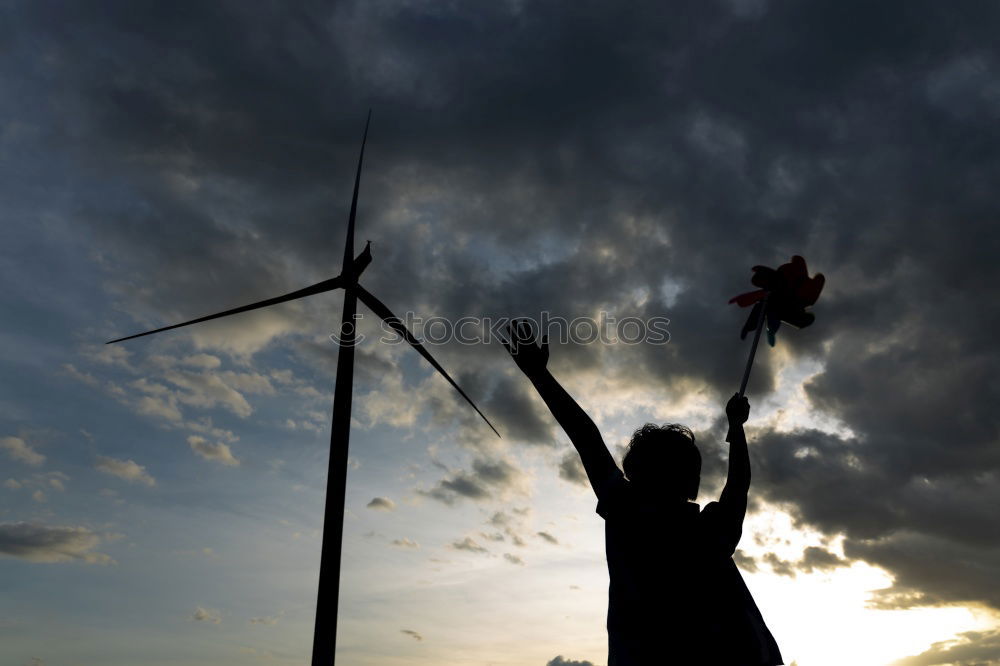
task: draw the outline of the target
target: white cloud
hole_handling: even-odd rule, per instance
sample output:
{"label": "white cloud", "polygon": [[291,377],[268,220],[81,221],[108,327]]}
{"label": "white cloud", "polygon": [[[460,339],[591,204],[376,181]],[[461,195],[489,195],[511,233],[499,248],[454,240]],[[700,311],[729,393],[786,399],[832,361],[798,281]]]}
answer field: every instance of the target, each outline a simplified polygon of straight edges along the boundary
{"label": "white cloud", "polygon": [[[519,547],[526,547],[527,543],[522,535],[526,529],[525,522],[530,511],[529,507],[519,508],[514,507],[509,514],[502,511],[497,511],[487,520],[487,524],[502,529],[513,545]],[[503,539],[496,539],[494,535],[485,535],[492,540],[498,541]]]}
{"label": "white cloud", "polygon": [[[216,358],[202,353],[181,360],[165,356],[153,357],[153,364],[163,372],[157,379],[138,378],[129,385],[143,395],[136,399],[123,392],[115,395],[123,402],[131,406],[142,414],[157,417],[175,423],[183,422],[184,416],[180,406],[208,409],[222,407],[243,418],[252,414],[253,409],[241,391],[254,394],[274,394],[274,388],[266,376],[256,373],[242,373],[229,371],[216,373],[204,369]],[[177,368],[183,365],[197,367],[198,371]]]}
{"label": "white cloud", "polygon": [[220,611],[197,606],[195,610],[189,618],[196,621],[220,624],[222,620]]}
{"label": "white cloud", "polygon": [[249,624],[266,625],[277,625],[284,612],[280,612],[272,616],[253,617],[249,619]]}
{"label": "white cloud", "polygon": [[214,369],[220,367],[221,361],[218,357],[207,354],[194,354],[182,359],[181,363],[187,366],[199,368],[207,370]]}
{"label": "white cloud", "polygon": [[404,386],[401,374],[384,375],[378,388],[360,397],[359,402],[360,411],[367,417],[365,427],[372,427],[379,424],[386,424],[399,428],[411,428],[416,425],[418,416],[421,412],[425,395],[423,391]]}
{"label": "white cloud", "polygon": [[136,410],[141,414],[158,417],[171,422],[180,422],[183,416],[173,396],[158,395],[154,396],[147,395],[139,399],[135,404]]}
{"label": "white cloud", "polygon": [[219,442],[214,443],[208,442],[205,438],[195,435],[186,438],[192,450],[197,454],[207,460],[215,461],[228,466],[236,466],[240,464],[239,460],[233,455],[231,449],[227,444]]}
{"label": "white cloud", "polygon": [[289,369],[278,370],[276,369],[270,371],[270,377],[280,384],[292,384],[295,380],[293,372]]}
{"label": "white cloud", "polygon": [[47,563],[80,561],[90,564],[110,564],[115,563],[108,555],[94,551],[101,541],[101,537],[87,528],[66,526],[48,526],[23,522],[0,524],[0,554],[35,562]]}
{"label": "white cloud", "polygon": [[415,549],[419,549],[419,544],[416,542],[405,537],[393,540],[391,543],[392,545],[400,548]]}
{"label": "white cloud", "polygon": [[275,394],[275,389],[266,376],[256,373],[249,372],[245,373],[241,373],[230,371],[226,371],[220,374],[220,377],[224,383],[236,390],[252,394],[258,394],[271,395]]}
{"label": "white cloud", "polygon": [[123,346],[117,345],[97,345],[93,346],[86,346],[83,350],[83,355],[91,360],[108,365],[117,365],[132,370],[128,360],[132,353]]}
{"label": "white cloud", "polygon": [[484,554],[490,552],[485,548],[483,547],[470,537],[466,536],[464,539],[455,541],[450,544],[451,549],[470,551],[469,552]]}
{"label": "white cloud", "polygon": [[503,558],[512,564],[519,565],[524,565],[523,559],[518,556],[514,555],[510,553],[504,553]]}
{"label": "white cloud", "polygon": [[296,421],[290,418],[287,418],[283,426],[291,430],[308,430],[314,432],[322,432],[325,428],[307,420]]}
{"label": "white cloud", "polygon": [[56,490],[60,492],[65,492],[66,488],[65,482],[71,478],[67,475],[58,471],[39,473],[20,479],[8,478],[3,484],[7,489],[15,491],[23,488],[33,490],[32,497],[36,502],[45,502],[47,498],[44,491],[51,490]]}
{"label": "white cloud", "polygon": [[14,460],[33,466],[39,466],[46,460],[45,456],[37,452],[27,443],[22,439],[18,437],[4,437],[0,439],[0,448],[6,452],[7,456]]}
{"label": "white cloud", "polygon": [[156,483],[155,479],[147,472],[145,467],[136,463],[132,460],[121,460],[109,457],[99,456],[95,467],[98,471],[118,477],[132,483],[140,483],[153,487]]}
{"label": "white cloud", "polygon": [[390,499],[386,497],[374,497],[366,506],[367,508],[375,510],[392,511],[395,507],[395,503]]}
{"label": "white cloud", "polygon": [[300,327],[302,321],[296,317],[296,309],[285,306],[282,308],[269,308],[238,317],[225,318],[187,329],[196,348],[221,350],[240,357],[249,357],[260,350],[276,338],[294,331]]}
{"label": "white cloud", "polygon": [[[71,367],[66,369],[69,374],[90,385],[99,386],[120,402],[140,414],[168,422],[170,426],[183,428],[218,439],[231,442],[239,439],[230,431],[213,427],[209,417],[192,420],[186,418],[183,407],[187,406],[204,409],[222,407],[241,417],[248,417],[254,411],[241,392],[272,395],[276,392],[268,377],[255,372],[213,371],[222,364],[217,357],[207,354],[195,354],[180,358],[163,355],[153,355],[146,358],[143,367],[147,370],[153,370],[153,374],[131,380],[125,387],[109,381],[103,383]],[[128,364],[120,364],[134,375],[141,370]]]}
{"label": "white cloud", "polygon": [[240,417],[247,417],[253,412],[252,408],[240,392],[225,383],[220,376],[212,374],[201,374],[185,371],[171,371],[164,374],[165,379],[184,390],[174,392],[177,401],[183,404],[201,408],[212,408],[217,405],[221,405]]}
{"label": "white cloud", "polygon": [[90,373],[83,372],[79,370],[72,364],[63,364],[63,371],[71,377],[84,384],[93,387],[97,387],[100,385],[100,381]]}
{"label": "white cloud", "polygon": [[195,421],[187,421],[183,424],[185,428],[194,432],[232,443],[238,441],[239,437],[235,435],[232,431],[220,428],[214,426],[210,418],[206,417]]}

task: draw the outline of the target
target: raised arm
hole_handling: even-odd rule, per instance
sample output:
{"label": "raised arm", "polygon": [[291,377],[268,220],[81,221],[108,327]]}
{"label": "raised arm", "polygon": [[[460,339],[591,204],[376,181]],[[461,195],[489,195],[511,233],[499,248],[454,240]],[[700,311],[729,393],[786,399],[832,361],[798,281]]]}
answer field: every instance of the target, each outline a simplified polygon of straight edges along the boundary
{"label": "raised arm", "polygon": [[747,499],[751,477],[750,465],[747,444],[743,427],[749,416],[749,404],[746,398],[737,394],[727,402],[726,411],[729,423],[729,432],[726,438],[730,445],[727,481],[719,502],[726,507],[733,517],[738,517],[741,523],[746,511]]}
{"label": "raised arm", "polygon": [[564,430],[579,453],[586,473],[596,494],[602,497],[602,486],[615,474],[620,472],[605,444],[599,430],[592,420],[549,372],[546,366],[548,358],[548,336],[542,336],[541,343],[537,344],[530,326],[525,321],[511,323],[507,330],[508,338],[504,343],[517,365],[529,379],[559,424]]}

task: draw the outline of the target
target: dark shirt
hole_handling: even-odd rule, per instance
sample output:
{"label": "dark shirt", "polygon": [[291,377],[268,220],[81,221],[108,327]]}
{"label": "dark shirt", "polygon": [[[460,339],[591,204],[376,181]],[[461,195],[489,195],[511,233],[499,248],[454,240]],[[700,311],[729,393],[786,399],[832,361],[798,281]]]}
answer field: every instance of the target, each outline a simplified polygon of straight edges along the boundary
{"label": "dark shirt", "polygon": [[610,580],[607,628],[609,636],[609,666],[649,666],[657,664],[703,664],[709,666],[770,666],[783,663],[777,646],[732,558],[742,532],[743,511],[735,511],[718,502],[709,503],[702,512],[695,503],[668,503],[642,497],[619,470],[601,488],[597,510],[606,523],[606,549]]}

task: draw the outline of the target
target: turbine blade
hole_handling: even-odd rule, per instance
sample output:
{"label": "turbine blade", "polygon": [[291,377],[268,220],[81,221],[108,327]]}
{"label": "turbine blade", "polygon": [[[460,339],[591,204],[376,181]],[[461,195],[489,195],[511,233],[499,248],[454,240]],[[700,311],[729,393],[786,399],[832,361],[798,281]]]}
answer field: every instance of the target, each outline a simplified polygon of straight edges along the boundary
{"label": "turbine blade", "polygon": [[313,285],[284,295],[210,315],[173,325],[109,341],[105,344],[110,344],[148,335],[206,321],[253,310],[340,288],[344,285],[341,277],[338,276]]}
{"label": "turbine blade", "polygon": [[461,395],[472,407],[499,438],[499,433],[493,425],[468,396],[423,346],[408,330],[402,322],[379,300],[361,286],[357,284],[355,287],[358,299],[370,309],[404,339],[436,369]]}
{"label": "turbine blade", "polygon": [[356,174],[351,205],[343,263],[343,273],[345,273],[351,263],[354,252],[354,245],[355,225],[361,173],[366,142],[371,116],[371,109],[369,109],[366,121]]}

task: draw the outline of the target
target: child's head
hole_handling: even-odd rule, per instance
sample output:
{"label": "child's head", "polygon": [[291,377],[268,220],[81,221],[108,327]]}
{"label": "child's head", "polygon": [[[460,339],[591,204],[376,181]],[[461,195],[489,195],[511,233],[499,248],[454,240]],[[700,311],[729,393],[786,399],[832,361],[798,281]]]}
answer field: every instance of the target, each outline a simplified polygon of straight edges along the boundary
{"label": "child's head", "polygon": [[695,500],[700,482],[701,458],[692,430],[680,424],[666,424],[662,426],[647,424],[634,432],[623,461],[624,474],[637,487],[650,491],[659,492],[669,497]]}

